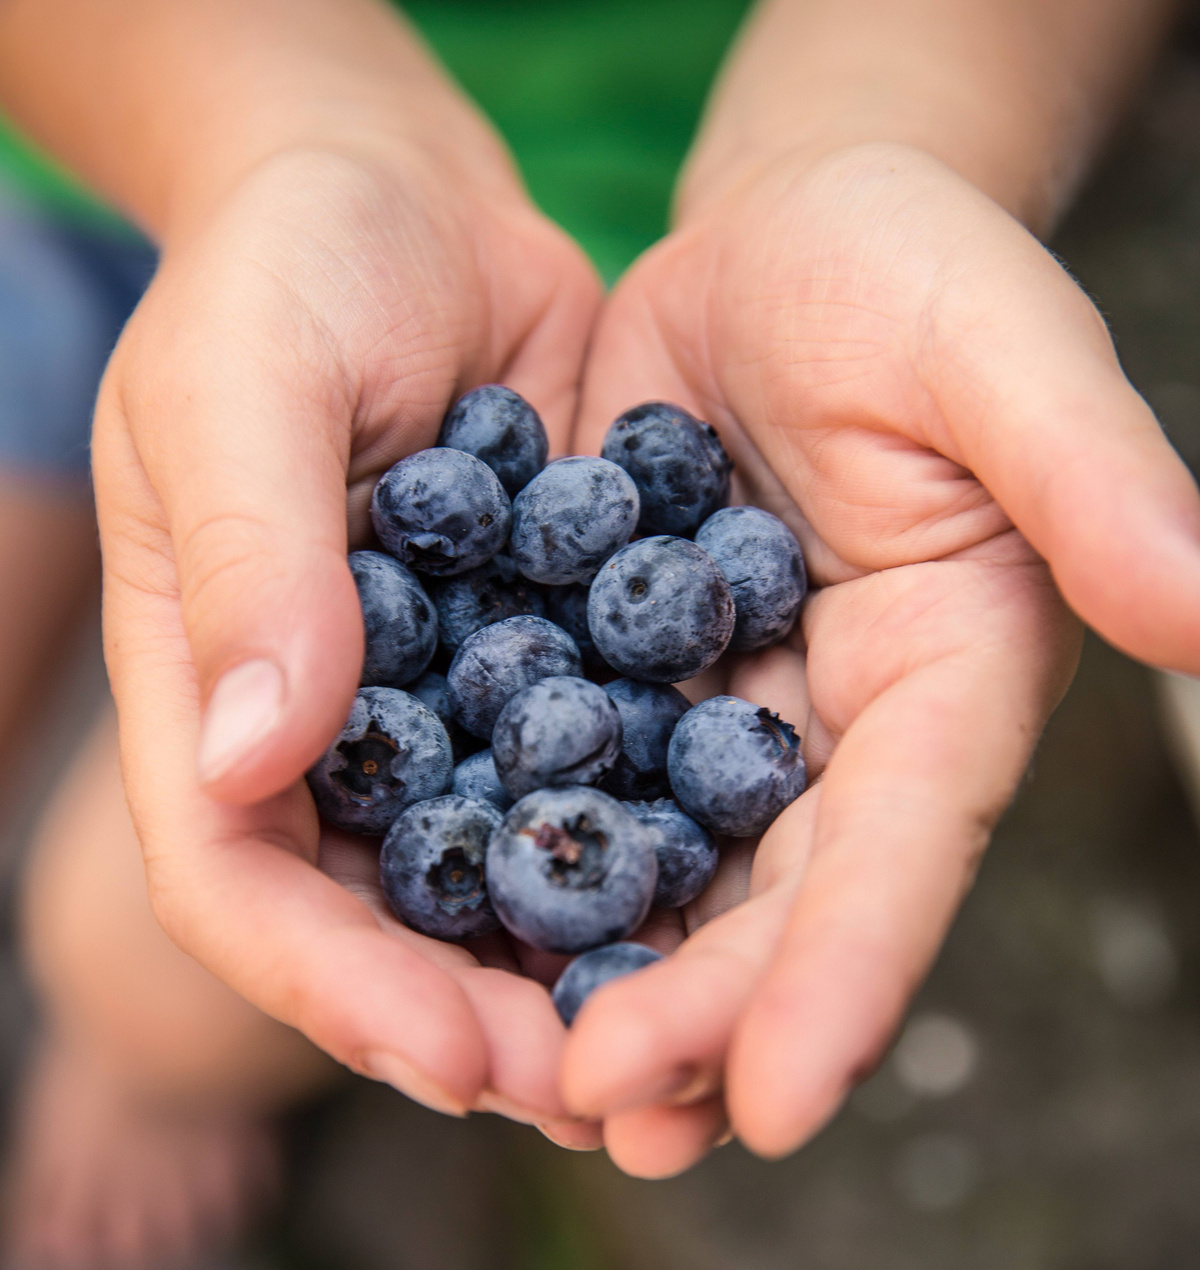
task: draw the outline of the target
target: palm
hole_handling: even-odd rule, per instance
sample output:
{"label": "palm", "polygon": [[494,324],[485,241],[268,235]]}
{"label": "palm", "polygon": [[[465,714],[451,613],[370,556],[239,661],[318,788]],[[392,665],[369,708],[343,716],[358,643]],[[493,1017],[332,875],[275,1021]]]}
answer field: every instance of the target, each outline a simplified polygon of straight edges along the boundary
{"label": "palm", "polygon": [[565,1055],[567,1099],[579,1110],[607,1115],[606,1139],[620,1162],[637,1172],[666,1172],[690,1163],[720,1129],[719,1105],[630,1107],[675,1068],[700,1073],[689,1094],[715,1089],[723,1068],[728,1112],[747,1143],[768,1153],[789,1149],[829,1115],[854,1078],[875,1060],[930,959],[1074,662],[1077,634],[1042,562],[972,470],[995,399],[986,369],[1009,296],[986,288],[1025,269],[1026,301],[1057,303],[1064,359],[1077,339],[1096,342],[1091,309],[1039,249],[995,209],[981,217],[974,192],[931,189],[930,173],[906,180],[875,167],[796,180],[770,173],[757,187],[649,253],[619,288],[597,334],[586,390],[580,448],[594,449],[607,418],[640,398],[675,398],[718,424],[738,463],[741,496],[783,515],[802,538],[817,591],[806,608],[802,640],[730,666],[729,689],[789,714],[803,729],[812,770],[824,776],[762,839],[749,880],[749,901],[698,930],[671,960],[604,995],[578,1025]]}

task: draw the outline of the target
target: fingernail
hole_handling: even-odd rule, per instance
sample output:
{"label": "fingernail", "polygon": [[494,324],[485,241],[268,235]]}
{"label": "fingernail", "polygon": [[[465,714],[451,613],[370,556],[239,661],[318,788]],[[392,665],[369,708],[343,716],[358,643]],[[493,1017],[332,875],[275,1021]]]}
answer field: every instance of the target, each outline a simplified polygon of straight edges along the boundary
{"label": "fingernail", "polygon": [[465,1118],[469,1109],[406,1060],[393,1053],[381,1051],[371,1051],[362,1056],[360,1068],[368,1077],[390,1085],[412,1099],[432,1110],[460,1118]]}
{"label": "fingernail", "polygon": [[719,1148],[729,1144],[733,1141],[734,1135],[732,1128],[728,1128],[714,1141],[714,1147]]}
{"label": "fingernail", "polygon": [[576,1124],[555,1123],[538,1123],[537,1128],[545,1137],[556,1145],[568,1150],[583,1152],[600,1150],[603,1145],[602,1131],[599,1126],[591,1122],[583,1122]]}
{"label": "fingernail", "polygon": [[284,697],[284,677],[275,663],[267,659],[253,659],[238,665],[224,674],[212,692],[205,714],[197,760],[200,781],[205,784],[216,780],[247,755],[251,748],[271,731],[281,716]]}
{"label": "fingernail", "polygon": [[[518,1103],[508,1097],[491,1090],[484,1090],[476,1101],[475,1110],[497,1114],[520,1123],[538,1125],[547,1122],[547,1115],[554,1115],[544,1110],[537,1110]],[[568,1120],[564,1115],[563,1120]]]}

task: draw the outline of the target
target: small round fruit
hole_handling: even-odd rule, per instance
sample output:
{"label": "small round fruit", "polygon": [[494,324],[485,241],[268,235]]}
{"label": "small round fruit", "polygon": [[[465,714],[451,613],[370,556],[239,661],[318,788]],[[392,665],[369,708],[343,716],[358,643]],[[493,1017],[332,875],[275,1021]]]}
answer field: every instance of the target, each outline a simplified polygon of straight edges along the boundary
{"label": "small round fruit", "polygon": [[348,563],[357,588],[364,621],[365,649],[361,681],[363,686],[402,687],[421,676],[432,659],[438,639],[438,617],[434,606],[412,572],[391,556],[376,551],[360,551],[349,554]]}
{"label": "small round fruit", "polygon": [[411,694],[394,688],[369,687],[358,690],[348,721],[334,742],[306,776],[320,814],[337,829],[364,834],[382,834],[407,806],[442,794],[449,782],[453,764],[450,741],[439,718]]}
{"label": "small round fruit", "polygon": [[649,402],[626,411],[612,423],[601,449],[602,456],[624,468],[635,482],[640,498],[639,532],[645,535],[667,534],[691,537],[707,517],[728,502],[732,465],[715,430],[679,407],[663,402]]}
{"label": "small round fruit", "polygon": [[456,720],[474,735],[488,741],[502,708],[519,691],[540,679],[553,675],[580,675],[581,661],[577,647],[566,633],[549,621],[533,616],[519,616],[486,626],[465,640],[453,659],[448,674],[450,701]]}
{"label": "small round fruit", "polygon": [[660,536],[637,540],[614,555],[591,584],[588,608],[589,626],[598,651],[611,666],[629,678],[658,683],[673,683],[694,677],[713,664],[726,649],[734,627],[734,605],[729,585],[710,556],[695,544],[682,538]]}
{"label": "small round fruit", "polygon": [[589,786],[537,790],[516,803],[493,835],[488,849],[487,872],[492,903],[506,928],[519,939],[546,952],[574,953],[623,939],[639,927],[649,910],[657,879],[657,864],[650,835],[638,819],[617,801]]}
{"label": "small round fruit", "polygon": [[519,574],[510,556],[502,551],[488,562],[466,573],[431,584],[430,593],[437,612],[440,635],[444,645],[453,654],[467,638],[484,627],[514,616],[527,615],[542,616],[545,609],[544,601],[535,586]]}
{"label": "small round fruit", "polygon": [[757,507],[740,506],[719,510],[701,526],[694,541],[709,553],[730,585],[735,605],[735,625],[729,648],[735,651],[753,651],[781,641],[794,626],[807,590],[806,573],[801,549],[790,529],[779,518]]}
{"label": "small round fruit", "polygon": [[485,870],[487,843],[502,819],[501,814],[493,805],[449,794],[412,805],[396,818],[383,841],[380,860],[380,881],[392,912],[409,927],[437,939],[462,940],[489,934],[501,925],[488,898]]}
{"label": "small round fruit", "polygon": [[547,460],[548,440],[545,428],[536,410],[514,390],[495,384],[487,384],[473,390],[461,398],[444,418],[437,445],[471,453],[494,471],[509,496],[513,497],[541,471]]}
{"label": "small round fruit", "polygon": [[506,544],[511,525],[511,503],[495,473],[484,462],[461,450],[433,447],[413,454],[393,465],[377,483],[371,501],[371,515],[376,534],[388,552],[420,572],[442,577],[460,574],[485,563]]}
{"label": "small round fruit", "polygon": [[799,739],[793,727],[768,710],[733,696],[715,696],[693,707],[678,723],[669,745],[668,770],[674,797],[691,817],[716,833],[737,837],[750,837],[763,833],[779,813],[805,791],[806,770]]}
{"label": "small round fruit", "polygon": [[679,690],[668,684],[652,684],[621,677],[604,685],[604,690],[616,706],[622,722],[622,747],[614,767],[601,782],[601,788],[619,799],[645,801],[671,797],[667,766],[668,745],[675,726],[690,707],[690,703]]}
{"label": "small round fruit", "polygon": [[579,677],[553,676],[535,682],[511,698],[500,713],[491,738],[496,771],[505,789],[516,799],[543,787],[595,784],[611,769],[620,750],[622,730],[620,713],[604,689]]}
{"label": "small round fruit", "polygon": [[561,585],[589,581],[607,558],[630,541],[638,520],[639,502],[635,484],[622,468],[601,458],[577,456],[556,460],[547,467],[514,499],[511,548],[514,561],[525,576],[542,584]]}
{"label": "small round fruit", "polygon": [[614,979],[633,973],[662,959],[662,954],[641,944],[629,942],[618,942],[586,952],[574,959],[561,974],[552,992],[553,1002],[564,1025],[571,1026],[585,1000],[598,988]]}
{"label": "small round fruit", "polygon": [[490,803],[503,813],[511,807],[515,800],[505,789],[501,783],[495,767],[491,748],[480,751],[460,762],[454,770],[452,781],[452,792],[460,796]]}
{"label": "small round fruit", "polygon": [[718,850],[715,840],[707,830],[683,812],[675,801],[665,798],[650,802],[629,802],[625,804],[652,834],[658,865],[658,879],[653,904],[662,908],[680,908],[699,896],[713,879],[718,865]]}

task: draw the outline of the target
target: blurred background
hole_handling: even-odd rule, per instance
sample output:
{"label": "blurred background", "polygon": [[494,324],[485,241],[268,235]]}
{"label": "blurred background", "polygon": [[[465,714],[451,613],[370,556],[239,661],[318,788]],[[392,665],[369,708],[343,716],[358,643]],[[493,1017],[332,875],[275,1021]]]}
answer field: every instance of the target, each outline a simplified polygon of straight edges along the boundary
{"label": "blurred background", "polygon": [[[289,1124],[292,1178],[284,1214],[237,1266],[250,1270],[671,1270],[919,1270],[1179,1270],[1200,1265],[1200,850],[1156,677],[1091,638],[1076,683],[1047,730],[1031,772],[890,1058],[815,1142],[786,1163],[765,1165],[731,1144],[684,1177],[657,1184],[623,1178],[602,1156],[565,1153],[532,1132],[486,1116],[456,1123],[424,1111],[383,1087],[352,1078]],[[704,87],[744,7],[733,0],[694,0],[675,6],[422,3],[409,10],[514,145],[537,199],[582,239],[609,279],[661,232],[670,184],[693,127]],[[1107,158],[1052,244],[1110,320],[1125,367],[1194,471],[1200,469],[1200,27],[1192,26],[1163,59]],[[105,695],[95,619],[84,622],[55,695],[42,700],[22,751],[9,764],[3,807],[4,926],[0,932],[0,1092],[9,1108],[33,1016],[12,939],[11,895],[36,813]],[[29,158],[13,158],[44,197],[78,208],[78,196]]]}

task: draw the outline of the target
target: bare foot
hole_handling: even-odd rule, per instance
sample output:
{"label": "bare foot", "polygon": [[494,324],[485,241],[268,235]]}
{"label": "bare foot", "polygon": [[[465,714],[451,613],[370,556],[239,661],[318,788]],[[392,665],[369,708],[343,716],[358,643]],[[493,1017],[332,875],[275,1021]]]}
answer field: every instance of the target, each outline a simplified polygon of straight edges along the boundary
{"label": "bare foot", "polygon": [[279,1179],[279,1145],[266,1125],[237,1115],[142,1105],[126,1094],[99,1066],[61,1046],[45,1046],[34,1059],[21,1100],[9,1162],[5,1264],[38,1270],[128,1270],[187,1262],[231,1245],[275,1195]]}

